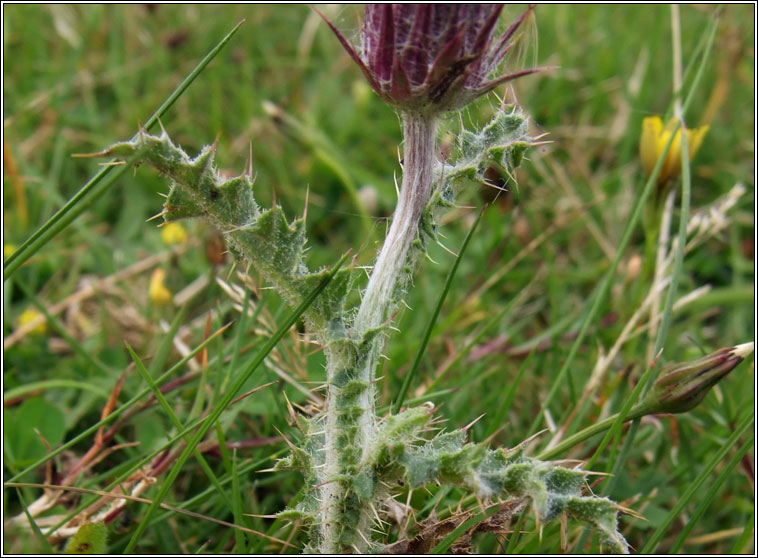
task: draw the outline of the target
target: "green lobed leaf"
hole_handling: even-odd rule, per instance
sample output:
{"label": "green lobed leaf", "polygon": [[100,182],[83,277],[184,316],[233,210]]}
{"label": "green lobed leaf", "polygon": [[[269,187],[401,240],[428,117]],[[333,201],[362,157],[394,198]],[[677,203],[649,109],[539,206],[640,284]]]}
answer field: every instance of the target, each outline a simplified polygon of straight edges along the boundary
{"label": "green lobed leaf", "polygon": [[[252,178],[246,174],[228,179],[222,178],[214,163],[215,146],[206,146],[195,158],[191,158],[164,133],[158,136],[142,132],[132,141],[116,143],[99,155],[120,157],[130,161],[149,164],[170,179],[170,190],[164,206],[163,215],[167,222],[189,217],[204,216],[226,236],[230,250],[240,259],[252,265],[265,277],[290,304],[296,307],[323,279],[329,270],[310,271],[305,264],[305,223],[303,219],[288,220],[279,206],[261,211],[254,198]],[[356,269],[342,269],[304,315],[322,342],[345,337],[347,329],[344,316],[344,304],[357,276]]]}

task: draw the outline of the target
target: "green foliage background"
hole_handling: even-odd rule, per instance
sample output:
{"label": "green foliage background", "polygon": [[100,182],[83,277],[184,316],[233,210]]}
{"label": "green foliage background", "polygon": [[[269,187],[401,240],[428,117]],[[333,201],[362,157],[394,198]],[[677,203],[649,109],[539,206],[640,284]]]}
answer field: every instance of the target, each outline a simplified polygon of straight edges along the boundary
{"label": "green foliage background", "polygon": [[[252,146],[257,198],[266,205],[275,198],[290,216],[302,212],[307,196],[311,267],[331,264],[349,248],[360,249],[359,261],[369,263],[394,205],[399,129],[397,116],[375,97],[324,24],[306,6],[78,6],[4,5],[4,244],[19,245],[98,170],[95,162],[69,155],[96,151],[132,135],[205,53],[243,17],[243,28],[162,120],[173,139],[192,155],[219,135],[218,165],[239,174]],[[533,150],[519,172],[518,187],[500,196],[486,214],[466,255],[435,330],[412,395],[434,400],[452,426],[461,426],[486,413],[470,432],[472,439],[510,447],[523,440],[535,420],[543,400],[579,326],[588,295],[610,263],[637,189],[645,183],[636,155],[642,117],[665,112],[671,100],[670,12],[668,6],[538,6],[535,26],[522,39],[525,49],[511,63],[555,65],[558,69],[520,80],[508,91],[532,116],[533,131],[551,142]],[[731,5],[723,8],[714,48],[687,120],[694,126],[710,113],[710,130],[693,166],[693,210],[708,205],[739,181],[748,188],[724,231],[686,257],[679,294],[709,283],[711,291],[675,314],[662,359],[671,363],[754,338],[754,5]],[[157,321],[174,319],[177,309],[152,308],[147,298],[147,271],[59,316],[61,326],[81,345],[77,352],[52,326],[45,335],[28,336],[4,352],[4,390],[23,394],[5,401],[5,478],[45,454],[34,427],[54,446],[96,422],[119,373],[132,361],[122,342],[125,337],[141,357],[153,356],[163,335]],[[4,284],[4,337],[15,330],[33,292],[47,307],[74,293],[88,279],[106,277],[163,249],[156,223],[144,221],[160,211],[165,184],[148,169],[129,174]],[[692,414],[643,422],[625,469],[609,496],[644,515],[648,521],[622,518],[622,532],[638,550],[730,433],[741,410],[754,408],[753,362],[743,364]],[[570,419],[602,347],[610,348],[646,290],[627,274],[628,262],[644,248],[640,230],[624,259],[611,294],[549,413],[559,427]],[[753,452],[727,476],[684,548],[688,553],[752,551]],[[284,448],[275,428],[292,437],[281,390],[293,401],[306,404],[301,393],[282,383],[255,394],[221,418],[226,441],[259,440],[266,444],[237,450],[236,469],[266,469],[267,458]],[[381,386],[382,404],[391,403],[409,366],[454,257],[436,246],[420,273],[388,349]],[[160,514],[139,545],[140,552],[248,551],[269,552],[279,548],[253,536],[240,542],[228,528],[178,515]],[[99,489],[118,471],[163,442],[172,424],[157,406],[133,418],[120,432],[117,442],[141,442],[108,457],[79,482]],[[592,422],[607,404],[616,411],[645,367],[645,334],[626,344],[581,423],[569,423],[569,434]],[[235,476],[243,513],[268,514],[281,510],[297,493],[301,480],[295,474],[246,472]],[[235,352],[235,329],[210,346],[208,374],[173,392],[170,401],[182,421],[191,418],[199,386],[210,402],[218,397],[227,369],[218,363]],[[201,222],[187,222],[192,245],[167,261],[168,285],[175,293],[212,270],[204,248],[214,234]],[[225,292],[213,282],[187,304],[185,341],[192,348],[202,341],[205,318],[212,309],[214,329],[239,316]],[[282,367],[315,381],[324,379],[320,354],[290,338],[282,347]],[[684,64],[704,34],[714,7],[681,6]],[[195,461],[189,461],[171,496],[172,503],[187,501],[207,488],[207,480]],[[539,538],[527,534],[509,542],[508,550],[558,552],[559,528],[553,525]],[[476,211],[461,208],[445,227],[446,246],[456,252]],[[518,295],[524,296],[481,337],[472,351],[432,383],[486,322]],[[230,522],[236,516],[213,491],[189,509]],[[267,519],[243,517],[243,525],[287,539],[291,528]],[[36,539],[5,530],[5,548],[19,553],[38,550]],[[345,29],[355,29],[358,7],[323,8]],[[123,517],[112,529],[109,551],[120,552],[133,528]],[[462,114],[464,121],[485,122],[497,101],[492,96]],[[303,126],[282,127],[264,111],[263,101],[274,102]],[[698,494],[677,520],[658,550],[665,551],[698,505]],[[249,358],[267,331],[249,324],[241,359]],[[128,374],[121,403],[144,387],[138,374]],[[263,297],[271,321],[286,310],[272,292]],[[441,510],[458,504],[460,494],[433,490]],[[422,519],[430,511],[431,496],[419,493],[411,498]],[[483,188],[464,199],[473,207],[493,198],[493,190]],[[502,552],[494,535],[477,538],[480,552]],[[14,490],[5,490],[4,513],[22,512]],[[362,221],[354,192],[376,199],[363,207],[372,219]],[[481,285],[511,261],[512,271],[483,291]],[[219,458],[207,457],[220,478],[231,474]],[[589,443],[565,457],[587,459],[595,448]],[[268,368],[249,387],[279,378]],[[143,506],[131,504],[128,516],[138,520]],[[50,379],[56,381],[32,392],[23,388]],[[569,525],[569,540],[574,543],[582,527]],[[39,495],[31,489],[23,491],[27,504]],[[83,442],[72,449],[79,456],[90,446]],[[593,468],[604,471],[607,450]],[[218,277],[230,278],[228,258]],[[172,353],[160,373],[180,357]],[[24,480],[40,482],[41,472]],[[518,389],[509,390],[520,371]],[[529,519],[520,528],[534,530]]]}

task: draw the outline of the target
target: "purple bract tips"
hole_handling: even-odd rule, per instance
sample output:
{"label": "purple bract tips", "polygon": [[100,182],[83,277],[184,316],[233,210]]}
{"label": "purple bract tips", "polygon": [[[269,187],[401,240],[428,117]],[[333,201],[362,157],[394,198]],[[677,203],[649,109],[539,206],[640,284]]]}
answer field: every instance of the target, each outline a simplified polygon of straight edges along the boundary
{"label": "purple bract tips", "polygon": [[400,109],[431,114],[460,109],[504,82],[539,71],[536,67],[506,75],[492,77],[506,53],[514,46],[514,34],[532,9],[531,6],[497,37],[494,31],[503,5],[488,4],[370,4],[366,6],[359,47],[352,45],[332,23],[324,18],[347,52],[360,67],[371,86],[385,102]]}

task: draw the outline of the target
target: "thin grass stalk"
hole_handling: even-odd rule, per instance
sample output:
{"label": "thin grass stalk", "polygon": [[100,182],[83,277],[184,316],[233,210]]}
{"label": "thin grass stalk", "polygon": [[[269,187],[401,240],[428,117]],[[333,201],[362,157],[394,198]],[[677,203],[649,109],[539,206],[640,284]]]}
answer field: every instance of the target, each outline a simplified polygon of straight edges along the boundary
{"label": "thin grass stalk", "polygon": [[664,520],[660,523],[639,553],[644,554],[650,554],[654,552],[670,526],[680,514],[684,508],[698,492],[716,467],[753,424],[754,418],[750,410],[738,424],[734,431],[719,450],[705,466],[696,479],[690,484],[685,492],[679,498]]}
{"label": "thin grass stalk", "polygon": [[[126,346],[139,372],[143,379],[148,385],[162,408],[179,432],[184,430],[184,426],[173,410],[160,389],[150,376],[150,374],[131,346],[127,342]],[[203,471],[211,483],[219,492],[227,505],[231,507],[232,503],[225,491],[222,488],[215,474],[196,446],[192,453]],[[189,439],[184,437],[185,442],[189,443]]]}
{"label": "thin grass stalk", "polygon": [[753,447],[755,437],[754,433],[750,433],[748,438],[719,473],[717,477],[699,503],[695,511],[688,519],[679,535],[674,543],[667,551],[670,554],[678,554],[688,537],[710,506],[719,490],[726,480],[733,469],[740,463],[743,458]]}
{"label": "thin grass stalk", "polygon": [[468,245],[487,207],[486,205],[480,212],[471,227],[446,278],[443,288],[434,311],[428,322],[425,332],[410,370],[405,375],[401,388],[393,406],[392,412],[396,414],[400,412],[410,385],[419,367],[427,345],[431,337],[433,329],[453,281],[460,263]]}
{"label": "thin grass stalk", "polygon": [[[672,317],[674,301],[682,270],[690,208],[691,184],[688,144],[683,116],[684,107],[680,107],[679,124],[681,132],[682,198],[680,212],[680,219],[677,244],[673,263],[671,276],[663,313],[653,353],[657,355],[662,351]],[[612,474],[615,475],[624,464],[637,432],[640,419],[636,419],[630,429],[622,452],[615,463],[611,460],[611,466]],[[661,363],[657,363],[652,369],[651,373],[645,382],[640,382],[643,386],[640,396],[644,397],[655,379]],[[616,482],[617,476],[611,476],[603,491],[609,494]],[[617,420],[617,425],[613,430],[617,432],[621,429]]]}
{"label": "thin grass stalk", "polygon": [[[652,191],[664,162],[672,145],[675,134],[672,133],[661,154],[640,196],[636,199],[635,204],[619,243],[617,256],[596,291],[591,295],[593,302],[591,307],[583,322],[578,335],[542,406],[536,416],[528,435],[536,432],[543,413],[557,393],[561,385],[560,381],[569,369],[583,340],[590,323],[599,309],[600,303],[607,293],[613,276],[623,253],[629,243],[634,229],[640,218],[644,205]],[[683,114],[687,111],[704,72],[705,65],[711,51],[715,37],[718,22],[715,17],[711,22],[708,38],[701,61],[688,94],[682,106]],[[627,412],[632,408],[633,402],[628,402]],[[618,427],[624,422],[621,416],[618,421]],[[668,318],[664,315],[665,319],[670,320],[670,312]],[[662,326],[659,332],[664,331]]]}

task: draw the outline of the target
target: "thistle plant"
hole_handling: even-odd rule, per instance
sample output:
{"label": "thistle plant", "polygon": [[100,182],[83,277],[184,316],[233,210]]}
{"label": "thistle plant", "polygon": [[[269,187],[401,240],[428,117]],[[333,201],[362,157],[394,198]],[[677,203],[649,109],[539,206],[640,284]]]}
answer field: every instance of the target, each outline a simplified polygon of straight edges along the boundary
{"label": "thistle plant", "polygon": [[[398,484],[417,489],[434,483],[463,490],[485,510],[494,503],[508,516],[529,508],[539,530],[552,521],[581,520],[598,533],[606,552],[627,553],[629,548],[617,525],[619,511],[633,513],[607,498],[593,495],[587,484],[588,471],[551,462],[572,444],[608,428],[619,417],[613,416],[536,457],[528,455],[528,442],[517,438],[513,448],[495,448],[468,440],[468,427],[438,432],[434,403],[401,408],[385,415],[377,411],[377,371],[386,345],[392,341],[392,326],[430,244],[437,242],[443,217],[466,191],[487,183],[492,167],[511,180],[527,152],[537,142],[530,136],[526,111],[516,105],[501,103],[491,120],[479,128],[459,131],[451,154],[441,158],[439,132],[441,121],[507,82],[539,71],[532,67],[501,75],[501,67],[532,7],[498,33],[502,5],[367,5],[358,44],[354,44],[329,21],[324,19],[377,95],[398,112],[402,127],[402,178],[391,224],[364,285],[363,271],[354,264],[338,271],[308,267],[305,217],[288,219],[281,207],[263,208],[256,199],[252,167],[233,179],[224,177],[215,164],[215,142],[191,157],[164,130],[158,136],[141,129],[133,140],[117,143],[98,154],[135,165],[148,165],[166,178],[169,188],[161,215],[168,225],[164,242],[182,244],[187,234],[175,223],[186,218],[204,218],[222,233],[236,260],[255,269],[291,306],[302,310],[307,335],[324,349],[327,377],[325,403],[316,413],[295,417],[302,437],[290,444],[290,454],[274,464],[274,470],[297,470],[307,483],[299,499],[276,516],[308,525],[307,552],[331,554],[393,551],[374,536],[376,524],[383,522]],[[753,344],[727,348],[701,359],[667,368],[638,405],[624,418],[629,421],[649,414],[686,412],[703,400],[709,389],[751,352]],[[158,268],[149,287],[156,304],[172,297],[163,283],[164,271]],[[311,293],[325,284],[315,300]]]}
{"label": "thistle plant", "polygon": [[[407,481],[413,488],[434,482],[466,487],[482,500],[505,498],[531,500],[537,520],[543,524],[565,514],[588,522],[599,530],[611,550],[626,552],[626,544],[616,527],[617,506],[608,500],[583,495],[586,472],[566,469],[526,457],[521,450],[488,449],[484,445],[467,443],[464,429],[443,433],[429,440],[422,436],[433,424],[433,409],[424,404],[384,418],[376,415],[376,372],[394,314],[403,300],[418,260],[437,237],[440,216],[454,204],[461,189],[486,182],[485,173],[492,166],[511,177],[531,143],[525,114],[515,106],[503,105],[481,130],[460,132],[453,161],[439,161],[437,138],[439,120],[447,113],[460,109],[506,81],[538,71],[532,68],[493,78],[529,8],[499,36],[495,32],[502,5],[368,5],[358,51],[330,24],[336,35],[381,98],[399,110],[403,131],[403,179],[392,222],[357,308],[346,307],[346,297],[355,286],[359,272],[352,268],[341,271],[304,314],[310,335],[324,347],[327,363],[327,399],[323,412],[302,422],[303,443],[275,467],[301,470],[308,483],[307,495],[284,517],[305,519],[312,525],[308,550],[325,553],[366,552],[381,548],[371,538],[371,529],[397,481]],[[295,307],[327,272],[308,270],[305,261],[305,220],[288,221],[280,207],[261,209],[254,198],[252,177],[249,173],[224,181],[214,164],[214,144],[192,159],[163,132],[159,137],[140,132],[133,141],[115,144],[101,154],[152,165],[172,183],[162,214],[167,222],[203,215],[226,235],[229,247],[240,260],[253,266]]]}

